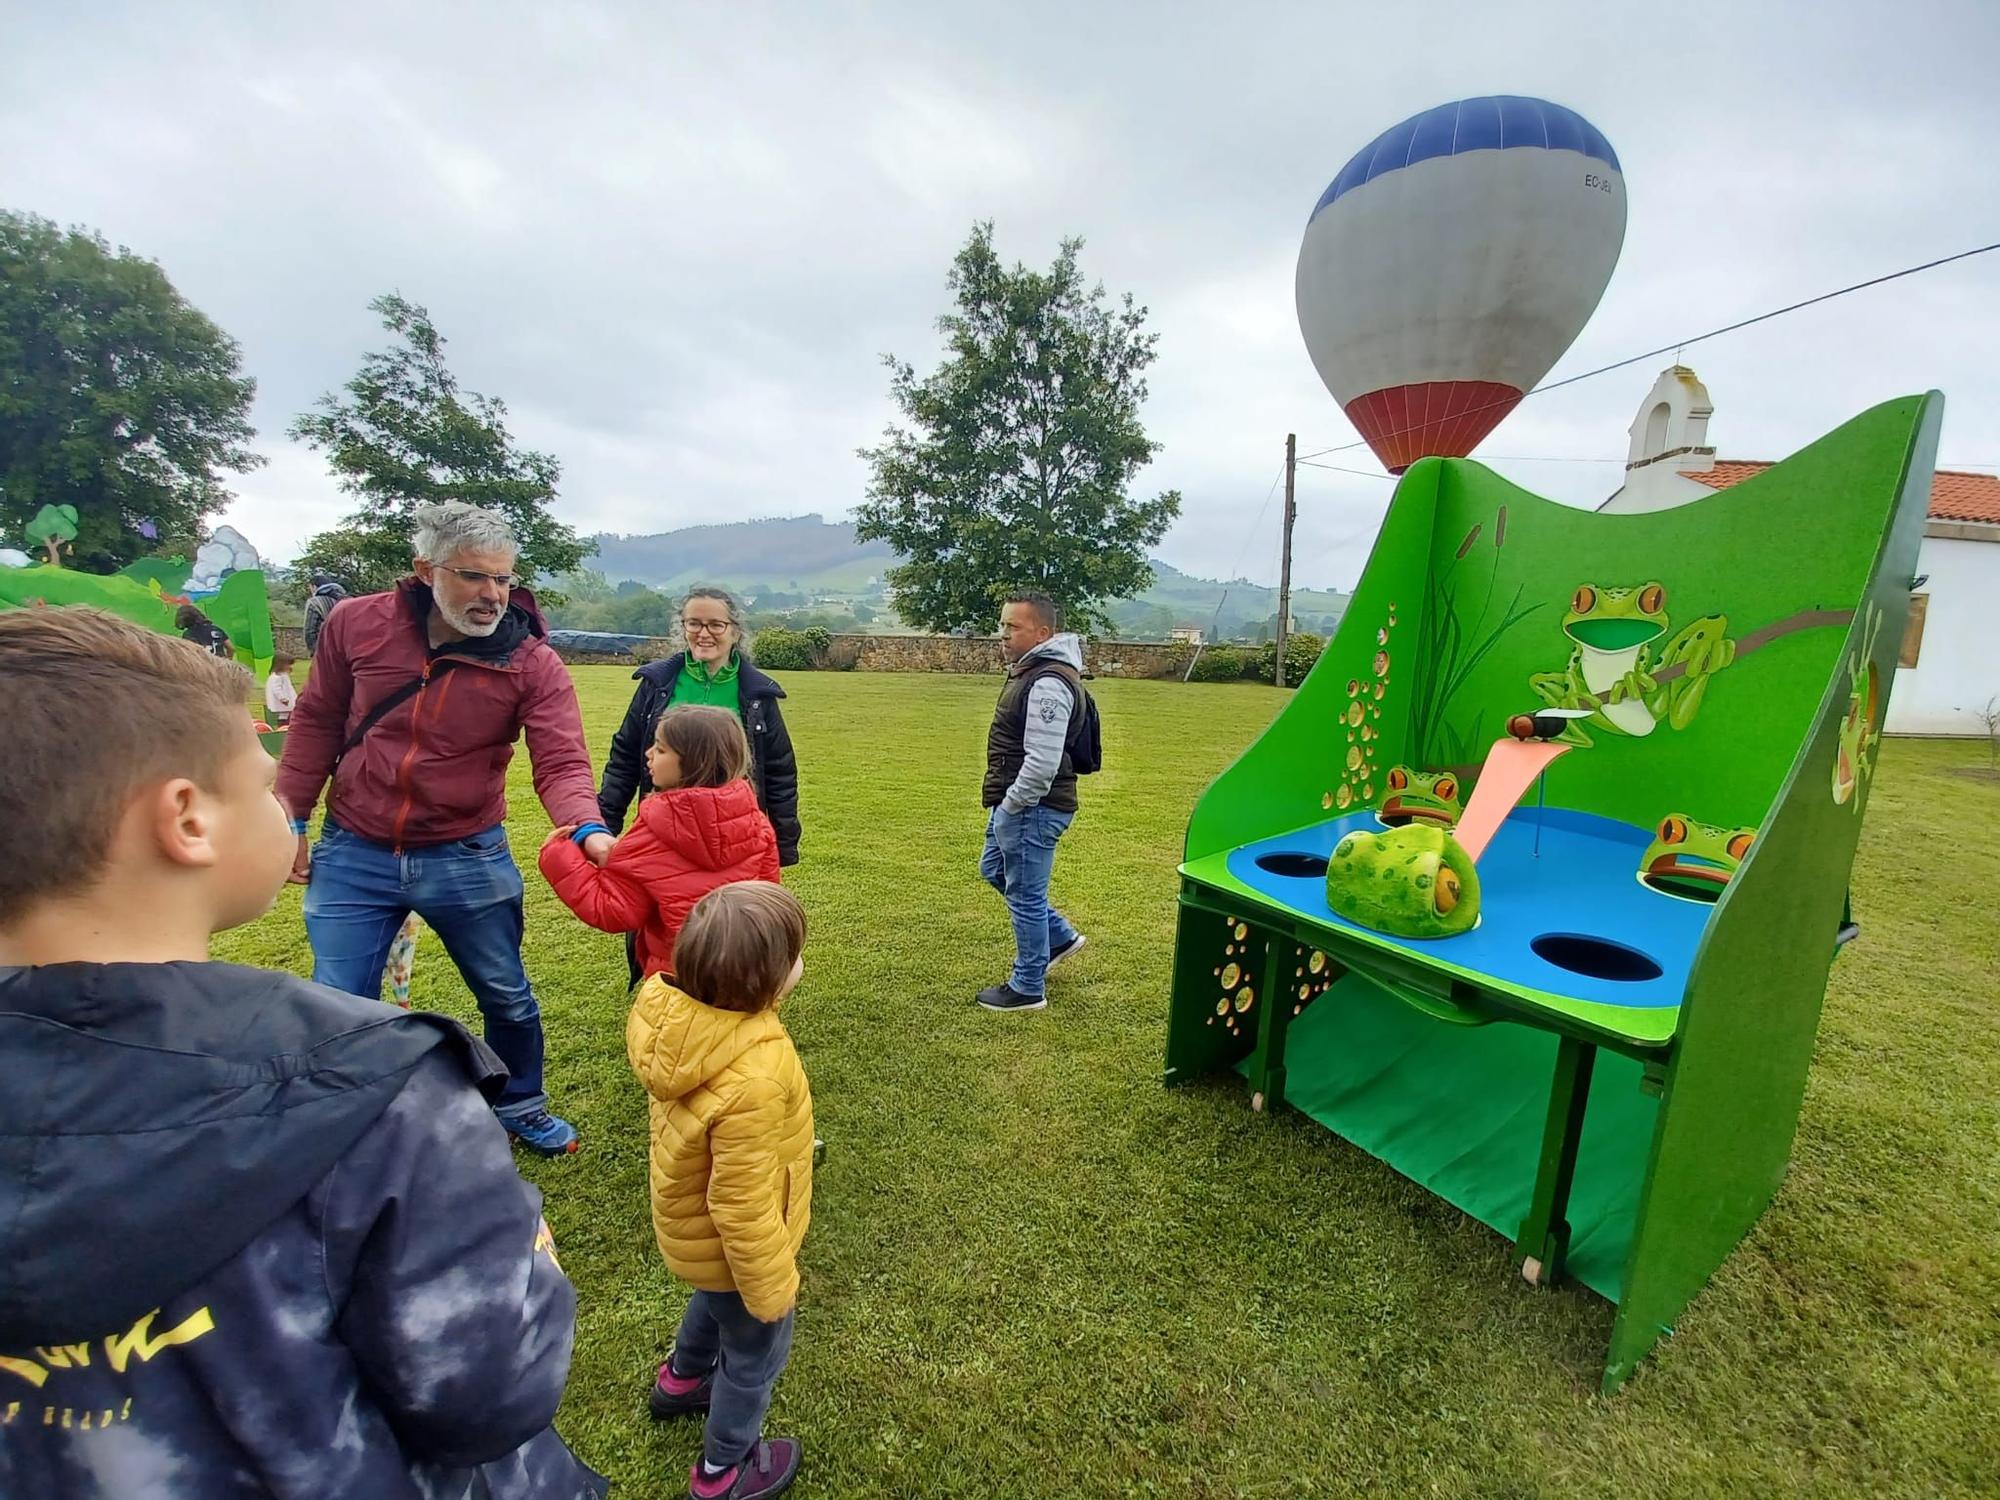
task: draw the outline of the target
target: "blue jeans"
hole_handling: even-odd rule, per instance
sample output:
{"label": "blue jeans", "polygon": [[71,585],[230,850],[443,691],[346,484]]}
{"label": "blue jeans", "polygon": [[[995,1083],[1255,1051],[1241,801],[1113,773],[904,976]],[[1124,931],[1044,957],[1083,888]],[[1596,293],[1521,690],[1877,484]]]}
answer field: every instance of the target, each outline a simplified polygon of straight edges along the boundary
{"label": "blue jeans", "polygon": [[795,1314],[789,1311],[777,1323],[762,1323],[747,1310],[738,1292],[694,1291],[678,1330],[670,1365],[675,1375],[695,1379],[713,1372],[712,1398],[703,1433],[703,1456],[712,1467],[724,1468],[744,1460],[758,1442],[775,1384],[789,1360]]}
{"label": "blue jeans", "polygon": [[997,806],[990,813],[980,865],[980,875],[1006,898],[1014,930],[1017,957],[1008,983],[1020,995],[1044,995],[1050,951],[1072,942],[1078,934],[1071,924],[1047,903],[1057,842],[1075,815],[1037,805],[1017,815]]}
{"label": "blue jeans", "polygon": [[401,854],[340,827],[328,818],[314,852],[303,906],[316,982],[366,998],[379,999],[388,952],[401,925],[413,909],[436,932],[471,991],[482,1014],[486,1040],[511,1074],[495,1109],[503,1118],[527,1115],[548,1105],[543,1089],[544,1040],[538,1004],[522,963],[523,880],[511,857],[504,829],[498,826],[454,843],[407,850]]}

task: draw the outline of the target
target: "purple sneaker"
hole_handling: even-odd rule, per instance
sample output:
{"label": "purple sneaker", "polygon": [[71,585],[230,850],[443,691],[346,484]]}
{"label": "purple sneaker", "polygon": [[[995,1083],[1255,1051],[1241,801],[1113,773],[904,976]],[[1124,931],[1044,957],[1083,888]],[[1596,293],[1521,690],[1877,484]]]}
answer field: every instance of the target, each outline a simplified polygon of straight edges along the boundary
{"label": "purple sneaker", "polygon": [[778,1438],[759,1442],[747,1458],[714,1477],[707,1474],[699,1460],[690,1471],[689,1494],[692,1500],[757,1500],[776,1495],[789,1488],[796,1477],[800,1461],[801,1445],[797,1439]]}
{"label": "purple sneaker", "polygon": [[650,1413],[655,1420],[666,1420],[708,1410],[711,1401],[713,1380],[712,1373],[699,1377],[682,1377],[672,1371],[671,1353],[668,1361],[660,1366],[648,1399]]}

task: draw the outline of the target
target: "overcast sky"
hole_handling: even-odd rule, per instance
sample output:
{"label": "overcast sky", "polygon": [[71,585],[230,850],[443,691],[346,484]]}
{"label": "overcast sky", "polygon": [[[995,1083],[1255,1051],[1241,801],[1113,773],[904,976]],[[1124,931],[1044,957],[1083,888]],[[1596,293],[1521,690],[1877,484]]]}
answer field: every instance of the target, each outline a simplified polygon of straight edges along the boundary
{"label": "overcast sky", "polygon": [[[1161,341],[1145,418],[1165,449],[1141,483],[1186,497],[1160,555],[1198,575],[1275,577],[1278,505],[1264,506],[1290,429],[1308,452],[1355,436],[1314,373],[1295,324],[1292,267],[1314,200],[1350,154],[1397,119],[1449,99],[1501,91],[1544,96],[1580,110],[1620,153],[1631,207],[1623,255],[1600,307],[1551,380],[1852,281],[2000,238],[2000,3],[1286,5],[902,4],[66,5],[0,0],[0,205],[87,226],[160,262],[184,294],[242,343],[267,467],[242,478],[229,519],[278,559],[348,508],[315,455],[284,438],[284,426],[385,338],[365,304],[389,288],[429,306],[463,385],[505,398],[517,436],[562,460],[561,515],[584,531],[652,532],[704,521],[850,510],[866,481],[855,453],[890,419],[881,353],[933,361],[946,266],[976,218],[991,217],[1006,257],[1046,264],[1064,233],[1084,236],[1086,272],[1149,306]],[[1724,457],[1780,458],[1877,400],[1933,386],[1948,394],[1942,459],[1971,467],[2000,463],[2000,253],[1829,304],[1687,351],[1717,403],[1711,434]],[[1623,459],[1627,425],[1663,358],[1524,403],[1479,454],[1530,489],[1584,503],[1616,487],[1619,465],[1535,459]],[[1301,472],[1298,556],[1302,583],[1351,584],[1390,487],[1364,447],[1325,459],[1376,473]]]}

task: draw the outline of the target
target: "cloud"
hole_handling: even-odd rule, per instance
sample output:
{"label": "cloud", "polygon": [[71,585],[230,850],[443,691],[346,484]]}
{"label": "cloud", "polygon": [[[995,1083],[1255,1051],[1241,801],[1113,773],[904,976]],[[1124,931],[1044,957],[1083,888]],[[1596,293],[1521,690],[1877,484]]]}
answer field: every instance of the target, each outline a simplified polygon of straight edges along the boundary
{"label": "cloud", "polygon": [[[349,508],[318,458],[283,437],[286,424],[382,340],[365,303],[393,288],[431,308],[464,385],[505,398],[518,438],[562,459],[564,515],[583,530],[641,531],[756,515],[847,511],[867,478],[855,455],[890,417],[880,353],[934,361],[947,264],[975,218],[993,217],[1002,253],[1045,265],[1063,234],[1084,235],[1086,272],[1150,306],[1162,343],[1146,417],[1164,449],[1141,483],[1184,492],[1184,516],[1159,551],[1188,571],[1276,574],[1277,504],[1263,505],[1289,430],[1307,451],[1352,441],[1352,431],[1316,379],[1292,322],[1291,263],[1311,203],[1353,149],[1410,112],[1471,92],[1537,92],[1578,108],[1608,134],[1624,160],[1632,212],[1621,267],[1555,379],[1835,286],[1991,238],[2000,10],[1975,5],[1828,3],[1812,13],[1628,10],[1570,0],[1517,14],[1464,3],[1401,9],[1077,5],[1035,0],[996,14],[903,1],[864,8],[490,7],[474,25],[448,9],[367,3],[316,12],[41,6],[21,13],[0,63],[0,124],[9,142],[8,205],[91,225],[161,261],[182,291],[243,343],[268,468],[242,478],[227,519],[279,558]],[[1946,459],[2000,459],[2000,392],[1983,317],[2000,279],[2000,255],[1845,299],[1687,351],[1718,401],[1713,434],[1728,455],[1782,457],[1879,398],[1934,386],[1947,391]],[[1526,402],[1484,445],[1517,482],[1581,504],[1616,485],[1621,460],[1627,422],[1664,358]],[[1300,475],[1299,577],[1311,585],[1352,581],[1389,487],[1382,479],[1312,469]],[[1323,461],[1372,469],[1362,448]]]}

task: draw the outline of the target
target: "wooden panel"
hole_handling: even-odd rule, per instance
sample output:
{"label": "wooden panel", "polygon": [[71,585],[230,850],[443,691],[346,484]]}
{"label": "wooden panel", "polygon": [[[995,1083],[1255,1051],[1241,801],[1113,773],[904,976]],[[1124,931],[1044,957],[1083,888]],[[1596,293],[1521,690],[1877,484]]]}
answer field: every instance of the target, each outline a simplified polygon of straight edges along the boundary
{"label": "wooden panel", "polygon": [[1916,593],[1911,595],[1909,610],[1897,665],[1904,668],[1915,667],[1918,663],[1924,630],[1928,597],[1928,593]]}

